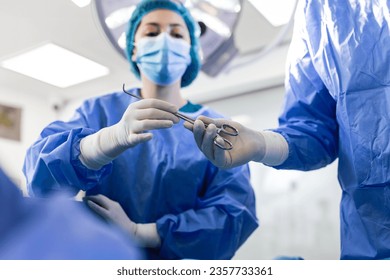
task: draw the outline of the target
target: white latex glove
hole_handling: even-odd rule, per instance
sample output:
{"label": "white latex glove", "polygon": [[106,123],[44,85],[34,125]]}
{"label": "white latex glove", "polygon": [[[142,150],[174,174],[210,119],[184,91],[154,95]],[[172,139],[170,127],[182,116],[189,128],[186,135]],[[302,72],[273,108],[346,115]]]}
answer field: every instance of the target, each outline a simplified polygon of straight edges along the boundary
{"label": "white latex glove", "polygon": [[129,105],[122,118],[117,124],[102,129],[96,133],[83,138],[80,143],[80,149],[81,153],[80,158],[81,162],[86,166],[91,169],[97,170],[110,162],[125,150],[140,143],[148,141],[152,138],[152,133],[146,131],[150,130],[168,128],[172,127],[174,123],[179,122],[179,118],[172,114],[178,111],[176,106],[164,101],[156,99],[143,99]]}
{"label": "white latex glove", "polygon": [[[283,136],[277,133],[269,131],[258,132],[248,128],[234,121],[223,119],[212,119],[204,116],[200,116],[193,125],[187,122],[183,125],[193,132],[195,140],[199,148],[214,165],[221,168],[232,168],[252,161],[261,162],[268,165],[273,166],[279,165],[285,161],[288,155],[288,145]],[[217,127],[221,127],[223,124],[229,124],[237,129],[239,133],[237,136],[231,136],[221,133],[222,136],[233,144],[233,149],[229,150],[224,150],[218,147],[214,143],[214,139],[223,145],[224,142],[217,133]],[[209,124],[206,129],[204,123]]]}
{"label": "white latex glove", "polygon": [[103,195],[99,194],[100,195],[88,196],[84,197],[84,200],[91,209],[106,220],[113,223],[117,225],[123,229],[138,243],[143,247],[156,248],[160,246],[161,240],[155,223],[145,224],[138,224],[131,221],[121,206],[118,202],[114,201]]}

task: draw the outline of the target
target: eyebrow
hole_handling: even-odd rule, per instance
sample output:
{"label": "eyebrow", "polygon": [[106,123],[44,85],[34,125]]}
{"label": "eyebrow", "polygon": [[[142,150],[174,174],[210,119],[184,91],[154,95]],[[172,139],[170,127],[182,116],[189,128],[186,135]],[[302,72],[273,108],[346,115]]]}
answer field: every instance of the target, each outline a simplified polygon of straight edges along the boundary
{"label": "eyebrow", "polygon": [[[180,27],[184,28],[184,26],[182,24],[178,23],[172,23],[168,25],[171,27]],[[152,22],[148,22],[150,23],[145,23],[145,25],[151,25],[156,27],[160,27],[160,24],[158,23]]]}

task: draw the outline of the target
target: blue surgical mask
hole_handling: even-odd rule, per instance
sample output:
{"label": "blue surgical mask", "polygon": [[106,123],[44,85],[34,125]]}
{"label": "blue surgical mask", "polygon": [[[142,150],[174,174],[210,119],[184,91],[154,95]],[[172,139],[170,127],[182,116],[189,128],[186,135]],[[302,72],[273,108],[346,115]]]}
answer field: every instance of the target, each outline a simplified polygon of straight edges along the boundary
{"label": "blue surgical mask", "polygon": [[182,77],[191,61],[190,51],[191,45],[182,39],[173,38],[163,31],[162,33],[155,37],[145,37],[139,40],[137,47],[136,61],[140,70],[148,79],[157,84],[163,86],[170,85],[178,81]]}

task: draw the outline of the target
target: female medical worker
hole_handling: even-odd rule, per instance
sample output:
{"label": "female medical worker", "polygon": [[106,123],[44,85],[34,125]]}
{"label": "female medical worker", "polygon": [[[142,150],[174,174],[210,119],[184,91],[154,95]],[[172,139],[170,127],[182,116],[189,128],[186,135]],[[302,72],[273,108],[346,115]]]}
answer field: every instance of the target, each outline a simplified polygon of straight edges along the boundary
{"label": "female medical worker", "polygon": [[42,260],[59,259],[63,260],[98,259],[104,260],[111,259],[138,259],[143,257],[140,251],[123,232],[92,215],[86,208],[71,201],[63,196],[56,196],[49,200],[23,197],[20,191],[0,168],[0,260],[8,259],[29,260],[33,259]]}
{"label": "female medical worker", "polygon": [[251,186],[248,165],[229,170],[217,169],[198,149],[191,133],[183,125],[173,113],[179,111],[194,118],[202,114],[212,117],[221,116],[208,108],[193,104],[183,99],[180,94],[180,87],[189,85],[196,77],[200,67],[198,35],[198,26],[181,2],[165,0],[144,0],[138,5],[132,15],[127,33],[127,55],[133,72],[142,79],[142,88],[130,90],[144,98],[140,100],[120,92],[88,100],[77,110],[75,116],[68,122],[56,121],[44,129],[38,141],[28,150],[24,170],[31,195],[42,196],[63,189],[71,189],[75,195],[80,189],[87,192],[86,199],[91,208],[107,219],[118,224],[148,250],[150,258],[177,259],[189,258],[196,259],[231,259],[236,251],[258,226],[255,209],[255,198]]}
{"label": "female medical worker", "polygon": [[390,71],[390,0],[362,0],[358,1],[338,0],[321,1],[317,0],[300,1],[295,18],[295,28],[288,59],[289,65],[286,77],[286,94],[284,110],[279,119],[279,127],[273,130],[260,132],[254,131],[233,122],[203,118],[203,122],[214,122],[217,126],[224,121],[237,127],[240,133],[239,137],[231,138],[234,146],[234,150],[225,152],[214,147],[213,142],[216,135],[216,125],[211,125],[205,130],[202,120],[197,120],[194,127],[187,123],[186,127],[193,129],[194,135],[199,147],[216,166],[227,168],[240,165],[252,160],[280,169],[293,169],[308,170],[320,168],[339,158],[339,181],[343,190],[340,210],[341,226],[341,259],[381,259],[390,257]]}

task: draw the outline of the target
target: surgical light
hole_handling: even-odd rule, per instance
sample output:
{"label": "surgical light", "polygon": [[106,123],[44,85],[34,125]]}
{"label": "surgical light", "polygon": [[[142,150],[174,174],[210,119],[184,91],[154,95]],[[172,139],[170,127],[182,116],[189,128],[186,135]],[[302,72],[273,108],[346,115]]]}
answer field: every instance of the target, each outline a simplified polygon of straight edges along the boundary
{"label": "surgical light", "polygon": [[289,0],[274,0],[270,1],[262,0],[248,0],[273,26],[280,26],[285,24],[289,22],[292,13],[293,13],[295,6],[295,1]]}
{"label": "surgical light", "polygon": [[72,0],[72,2],[81,8],[88,6],[91,2],[91,0]]}

